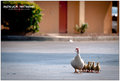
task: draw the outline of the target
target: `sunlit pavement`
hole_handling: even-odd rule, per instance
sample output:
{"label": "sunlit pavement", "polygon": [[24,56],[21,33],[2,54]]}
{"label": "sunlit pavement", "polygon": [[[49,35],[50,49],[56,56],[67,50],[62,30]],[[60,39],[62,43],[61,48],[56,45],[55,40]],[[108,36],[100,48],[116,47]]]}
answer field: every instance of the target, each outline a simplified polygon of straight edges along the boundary
{"label": "sunlit pavement", "polygon": [[[69,80],[93,80],[97,79],[98,80],[107,80],[105,79],[114,80],[118,80],[119,78],[119,65],[118,44],[119,44],[118,41],[90,41],[82,42],[84,41],[78,42],[66,42],[58,42],[54,41],[48,42],[28,41],[30,42],[24,41],[10,41],[12,42],[6,41],[2,41],[1,45],[2,51],[2,56],[1,54],[2,60],[2,77],[0,77],[4,80],[44,80],[42,79],[46,80],[50,79],[51,80],[64,80],[62,79]],[[101,68],[101,69],[100,73],[85,73],[75,74],[73,69],[70,64],[71,61],[75,55],[75,47],[79,47],[81,52],[81,56],[85,62],[91,61],[100,62]]]}

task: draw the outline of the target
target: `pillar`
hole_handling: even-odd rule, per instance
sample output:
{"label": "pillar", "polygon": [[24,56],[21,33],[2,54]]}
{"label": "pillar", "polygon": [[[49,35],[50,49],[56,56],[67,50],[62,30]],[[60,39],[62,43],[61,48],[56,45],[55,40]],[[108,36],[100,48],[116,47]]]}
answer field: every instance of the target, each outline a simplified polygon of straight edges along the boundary
{"label": "pillar", "polygon": [[79,1],[79,26],[80,26],[85,23],[85,1]]}

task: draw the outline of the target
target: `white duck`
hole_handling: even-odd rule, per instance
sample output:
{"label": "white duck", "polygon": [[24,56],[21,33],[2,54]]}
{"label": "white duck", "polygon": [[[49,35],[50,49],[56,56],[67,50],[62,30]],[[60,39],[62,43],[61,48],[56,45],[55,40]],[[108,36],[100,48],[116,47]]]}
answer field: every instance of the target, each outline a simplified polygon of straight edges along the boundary
{"label": "white duck", "polygon": [[77,70],[78,69],[80,73],[81,71],[84,66],[84,62],[81,57],[79,53],[80,52],[78,47],[77,49],[76,47],[77,54],[73,60],[71,62],[72,67],[76,70],[75,71],[74,73],[78,73]]}

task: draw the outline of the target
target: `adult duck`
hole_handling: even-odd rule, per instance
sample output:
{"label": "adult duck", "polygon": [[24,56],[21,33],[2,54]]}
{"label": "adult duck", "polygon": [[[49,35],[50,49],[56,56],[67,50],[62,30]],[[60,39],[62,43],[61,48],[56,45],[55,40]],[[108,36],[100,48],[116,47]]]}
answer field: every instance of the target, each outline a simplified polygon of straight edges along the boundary
{"label": "adult duck", "polygon": [[71,62],[72,67],[76,70],[75,71],[74,73],[78,73],[77,70],[78,69],[80,73],[81,71],[84,66],[84,62],[81,57],[80,55],[80,51],[79,48],[76,48],[76,50],[77,54]]}

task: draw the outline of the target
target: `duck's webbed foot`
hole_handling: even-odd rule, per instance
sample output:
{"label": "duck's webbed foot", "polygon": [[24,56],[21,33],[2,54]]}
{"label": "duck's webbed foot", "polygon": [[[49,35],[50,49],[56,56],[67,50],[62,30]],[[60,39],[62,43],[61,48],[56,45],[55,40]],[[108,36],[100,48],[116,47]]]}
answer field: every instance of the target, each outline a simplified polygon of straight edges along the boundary
{"label": "duck's webbed foot", "polygon": [[90,72],[90,70],[87,70],[87,72]]}
{"label": "duck's webbed foot", "polygon": [[76,68],[74,73],[78,73]]}
{"label": "duck's webbed foot", "polygon": [[90,71],[93,73],[93,70]]}
{"label": "duck's webbed foot", "polygon": [[96,71],[96,73],[99,73],[99,71]]}
{"label": "duck's webbed foot", "polygon": [[83,72],[82,71],[82,69],[79,69],[79,73]]}

